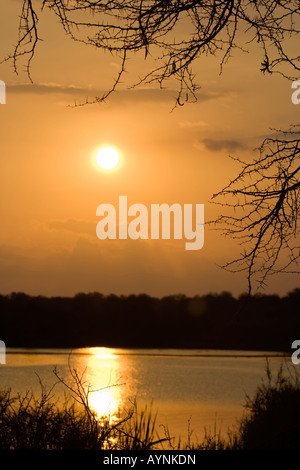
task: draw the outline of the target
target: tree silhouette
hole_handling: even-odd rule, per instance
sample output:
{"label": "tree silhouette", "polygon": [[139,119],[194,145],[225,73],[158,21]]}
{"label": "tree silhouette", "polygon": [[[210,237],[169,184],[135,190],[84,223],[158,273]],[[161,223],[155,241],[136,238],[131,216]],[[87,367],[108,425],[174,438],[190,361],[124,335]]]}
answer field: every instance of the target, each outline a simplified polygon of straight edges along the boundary
{"label": "tree silhouette", "polygon": [[[291,339],[300,328],[299,304],[300,298],[300,289],[296,289],[283,297],[259,293],[254,295],[243,294],[237,298],[226,292],[219,294],[212,293],[200,296],[189,297],[182,295],[176,295],[159,298],[143,295],[117,296],[113,295],[105,296],[96,292],[77,295],[73,297],[53,297],[31,296],[20,293],[13,293],[7,296],[0,295],[1,336],[5,338],[5,343],[11,347],[52,348],[76,348],[97,346],[127,348],[241,349],[239,350],[291,351]],[[241,310],[243,315],[236,315]]]}
{"label": "tree silhouette", "polygon": [[[42,10],[48,8],[56,15],[64,30],[73,40],[107,51],[120,57],[120,70],[110,89],[101,96],[95,98],[92,102],[102,102],[116,89],[124,73],[128,58],[136,52],[143,51],[145,60],[155,57],[155,65],[133,85],[157,83],[162,87],[170,80],[177,82],[177,96],[175,105],[182,106],[185,102],[196,101],[198,85],[192,66],[205,55],[218,55],[221,71],[234,49],[246,50],[250,42],[256,44],[261,53],[260,70],[269,74],[278,73],[287,78],[295,80],[300,68],[300,55],[293,55],[290,39],[296,39],[299,33],[300,0],[132,0],[42,0]],[[234,210],[233,215],[222,215],[216,222],[222,226],[226,234],[240,238],[246,248],[242,255],[223,267],[232,270],[246,270],[248,277],[248,285],[251,292],[253,278],[257,278],[259,286],[263,286],[268,276],[278,272],[295,271],[300,252],[296,242],[299,233],[297,223],[299,208],[299,127],[295,126],[288,131],[279,133],[278,137],[265,139],[259,150],[259,156],[251,165],[238,160],[243,165],[240,174],[221,191],[214,195],[213,200]],[[23,0],[17,44],[8,59],[12,60],[17,73],[19,59],[25,56],[27,60],[27,72],[30,77],[30,65],[39,40],[38,29],[39,15],[36,11],[41,2],[30,0]],[[286,251],[289,257],[287,263],[280,264],[280,255]]]}

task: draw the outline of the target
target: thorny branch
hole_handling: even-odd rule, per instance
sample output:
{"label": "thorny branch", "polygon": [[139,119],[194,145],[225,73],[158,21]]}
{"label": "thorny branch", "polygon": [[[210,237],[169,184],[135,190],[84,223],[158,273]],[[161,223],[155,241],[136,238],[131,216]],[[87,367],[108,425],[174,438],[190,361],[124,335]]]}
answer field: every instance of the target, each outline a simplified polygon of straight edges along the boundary
{"label": "thorny branch", "polygon": [[265,139],[259,149],[259,158],[250,163],[243,162],[239,158],[235,158],[242,166],[242,172],[223,189],[212,197],[214,201],[222,207],[223,213],[215,222],[224,234],[239,240],[243,250],[239,257],[227,263],[223,268],[234,271],[247,271],[249,294],[252,290],[252,279],[257,279],[259,286],[264,286],[268,276],[279,272],[296,273],[295,267],[298,263],[300,254],[299,231],[298,219],[300,208],[300,200],[299,196],[300,186],[299,176],[300,170],[300,126],[294,126],[290,131],[280,132],[278,136]]}
{"label": "thorny branch", "polygon": [[181,105],[186,101],[196,101],[199,87],[192,69],[193,64],[204,55],[221,55],[220,64],[221,70],[235,48],[245,49],[252,42],[257,43],[261,50],[261,71],[269,73],[279,73],[294,79],[300,70],[300,55],[294,55],[288,48],[289,39],[297,36],[300,28],[299,21],[300,5],[299,0],[285,1],[269,0],[113,0],[23,0],[18,41],[12,53],[6,60],[12,59],[16,72],[19,59],[23,56],[28,56],[27,72],[30,76],[30,65],[39,40],[38,31],[38,7],[41,11],[48,9],[56,15],[66,34],[74,40],[111,53],[121,58],[120,73],[111,89],[94,102],[104,101],[120,82],[128,60],[132,54],[143,51],[145,59],[155,58],[156,65],[133,85],[158,83],[162,88],[170,78],[178,83],[176,104]]}

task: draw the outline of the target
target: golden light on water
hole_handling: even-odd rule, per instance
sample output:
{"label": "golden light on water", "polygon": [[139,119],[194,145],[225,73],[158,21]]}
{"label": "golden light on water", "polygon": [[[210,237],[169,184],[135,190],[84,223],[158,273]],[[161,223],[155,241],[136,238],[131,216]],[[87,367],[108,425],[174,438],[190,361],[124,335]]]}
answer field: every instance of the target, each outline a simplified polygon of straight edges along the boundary
{"label": "golden light on water", "polygon": [[91,408],[96,412],[98,418],[106,417],[112,419],[118,411],[119,405],[116,399],[113,389],[115,387],[109,387],[105,388],[91,392],[89,399],[89,403]]}
{"label": "golden light on water", "polygon": [[122,404],[122,393],[124,390],[122,383],[120,360],[119,356],[115,354],[113,349],[105,348],[90,348],[84,351],[88,354],[87,367],[87,379],[90,384],[89,401],[90,407],[95,411],[98,418],[106,418],[113,422]]}
{"label": "golden light on water", "polygon": [[90,348],[90,352],[91,350],[95,361],[99,359],[102,360],[111,359],[115,359],[119,357],[115,354],[114,355],[114,350],[112,349],[102,347],[96,347],[94,348]]}

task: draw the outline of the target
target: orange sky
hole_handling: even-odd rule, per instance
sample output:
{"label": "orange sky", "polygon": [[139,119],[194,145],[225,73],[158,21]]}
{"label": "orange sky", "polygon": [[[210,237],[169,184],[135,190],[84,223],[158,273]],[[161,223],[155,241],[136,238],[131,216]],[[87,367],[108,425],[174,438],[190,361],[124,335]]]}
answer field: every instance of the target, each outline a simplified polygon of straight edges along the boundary
{"label": "orange sky", "polygon": [[[224,272],[218,266],[240,251],[239,244],[205,227],[204,249],[197,251],[184,251],[184,241],[162,240],[99,240],[96,235],[96,209],[100,203],[117,204],[119,195],[128,195],[128,204],[141,203],[147,206],[156,203],[205,204],[205,221],[213,218],[218,212],[209,202],[212,194],[223,188],[240,167],[227,157],[231,154],[250,160],[256,154],[252,151],[273,128],[286,128],[298,119],[300,108],[291,103],[291,83],[277,76],[265,76],[259,72],[261,56],[257,53],[247,54],[236,52],[220,78],[217,59],[205,59],[197,64],[201,86],[198,103],[184,106],[171,112],[175,94],[170,83],[170,90],[144,89],[126,90],[126,84],[104,104],[75,108],[68,106],[106,90],[117,72],[116,59],[68,40],[50,13],[44,13],[40,22],[42,40],[32,64],[32,85],[21,67],[19,75],[15,75],[9,62],[0,66],[0,79],[7,83],[7,105],[0,105],[0,172],[1,176],[0,293],[22,291],[30,294],[71,295],[81,291],[125,294],[143,292],[157,296],[181,293],[191,295],[228,290],[238,295],[248,288],[245,277]],[[0,57],[7,56],[16,40],[20,2],[6,1],[1,4],[0,35]],[[123,156],[122,166],[112,173],[96,170],[92,158],[96,148],[105,144],[119,147]],[[297,276],[277,276],[269,280],[268,292],[285,293],[298,285]],[[140,56],[131,59],[127,76],[129,85],[146,65]]]}

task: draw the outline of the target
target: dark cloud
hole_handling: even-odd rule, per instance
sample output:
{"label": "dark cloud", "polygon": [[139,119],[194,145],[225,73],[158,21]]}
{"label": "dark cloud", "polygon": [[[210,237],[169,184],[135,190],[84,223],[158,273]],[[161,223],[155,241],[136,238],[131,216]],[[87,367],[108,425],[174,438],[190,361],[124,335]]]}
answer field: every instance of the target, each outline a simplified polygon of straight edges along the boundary
{"label": "dark cloud", "polygon": [[22,93],[26,94],[26,93],[42,95],[43,94],[66,94],[70,95],[79,94],[85,94],[95,93],[89,89],[72,85],[67,86],[56,84],[33,84],[29,83],[27,84],[17,84],[7,85],[7,90],[11,93]]}
{"label": "dark cloud", "polygon": [[[282,130],[278,129],[278,130],[273,129],[275,131],[268,134],[262,134],[258,136],[261,142],[266,139],[276,139],[291,140],[295,139],[295,136],[300,134],[300,126],[298,125],[297,125],[293,127],[286,126],[286,128]],[[288,131],[290,130],[295,133],[293,134],[289,134]]]}
{"label": "dark cloud", "polygon": [[[87,99],[92,102],[97,97],[101,97],[106,91],[95,88],[82,87],[70,84],[71,85],[49,84],[28,83],[26,84],[8,84],[7,89],[9,93],[28,94],[44,95],[49,94],[61,94],[74,97],[83,102]],[[148,88],[144,88],[138,87],[138,88],[126,90],[119,90],[112,94],[110,99],[119,102],[149,102],[158,101],[167,102],[176,100],[178,91],[170,89]],[[220,98],[224,96],[224,93],[219,93],[203,91],[197,92],[197,101],[201,103],[206,101]]]}
{"label": "dark cloud", "polygon": [[68,219],[70,220],[60,221],[53,221],[49,222],[48,227],[51,230],[62,230],[69,231],[74,233],[91,235],[95,235],[96,231],[96,221],[94,222],[78,220],[72,219]]}
{"label": "dark cloud", "polygon": [[218,151],[225,150],[231,152],[233,152],[237,150],[242,150],[246,148],[246,146],[243,142],[236,140],[228,139],[215,139],[207,138],[202,140],[202,142],[208,150],[213,151]]}
{"label": "dark cloud", "polygon": [[[112,97],[117,101],[125,101],[129,100],[132,102],[166,101],[170,101],[174,102],[178,96],[178,91],[173,89],[163,89],[155,88],[151,89],[141,88],[136,88],[134,89],[118,91]],[[199,103],[211,100],[220,98],[225,95],[221,93],[209,92],[200,90],[197,94],[197,102]],[[183,105],[185,103],[184,98],[182,101]]]}

